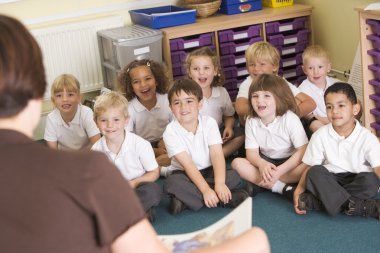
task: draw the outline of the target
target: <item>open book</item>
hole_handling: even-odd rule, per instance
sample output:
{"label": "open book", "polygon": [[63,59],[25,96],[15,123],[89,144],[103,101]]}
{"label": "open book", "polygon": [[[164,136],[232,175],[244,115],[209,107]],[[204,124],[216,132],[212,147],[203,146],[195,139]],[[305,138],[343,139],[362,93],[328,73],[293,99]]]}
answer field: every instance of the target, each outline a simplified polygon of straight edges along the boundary
{"label": "open book", "polygon": [[158,235],[166,247],[174,253],[184,253],[201,247],[215,245],[227,239],[233,238],[251,228],[252,224],[252,198],[247,198],[245,201],[223,218],[211,225],[203,229],[194,232],[175,235]]}

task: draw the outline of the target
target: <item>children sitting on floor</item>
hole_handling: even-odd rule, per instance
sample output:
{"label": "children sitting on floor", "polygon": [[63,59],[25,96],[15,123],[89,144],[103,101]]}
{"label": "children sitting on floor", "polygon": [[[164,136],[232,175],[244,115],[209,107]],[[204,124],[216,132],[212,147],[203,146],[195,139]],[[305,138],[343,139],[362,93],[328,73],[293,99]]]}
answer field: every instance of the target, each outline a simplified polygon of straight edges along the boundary
{"label": "children sitting on floor", "polygon": [[327,76],[331,69],[331,64],[328,53],[321,47],[317,45],[312,45],[305,49],[302,55],[303,64],[302,68],[307,77],[304,81],[300,84],[299,89],[306,94],[313,98],[317,105],[315,109],[312,113],[305,117],[306,127],[313,133],[321,127],[329,122],[326,115],[326,108],[324,100],[324,93],[326,89],[336,82],[338,82],[338,80],[331,77]]}
{"label": "children sitting on floor", "polygon": [[100,151],[106,154],[110,161],[114,163],[133,188],[138,196],[147,215],[148,219],[152,222],[155,220],[153,207],[158,205],[161,199],[161,187],[154,182],[159,178],[159,167],[155,159],[153,150],[149,142],[131,132],[125,130],[129,120],[128,113],[128,102],[126,98],[117,92],[112,91],[99,96],[96,100],[94,106],[94,119],[101,132],[103,137],[93,145],[92,150]]}
{"label": "children sitting on floor", "polygon": [[373,199],[379,190],[380,182],[380,144],[377,138],[367,129],[361,126],[355,118],[360,109],[353,87],[346,83],[338,82],[329,87],[324,94],[327,116],[330,123],[321,127],[318,131],[313,134],[302,160],[305,166],[304,172],[294,193],[294,206],[296,213],[303,214],[311,210],[324,210],[331,215],[335,215],[342,211],[348,215],[358,215],[380,219],[380,200]]}
{"label": "children sitting on floor", "polygon": [[46,122],[44,137],[49,147],[56,149],[78,150],[84,148],[90,148],[100,137],[99,131],[93,119],[93,113],[90,108],[81,104],[80,85],[79,81],[72,74],[62,74],[55,79],[51,87],[51,99],[56,108],[48,114]]}
{"label": "children sitting on floor", "polygon": [[[258,42],[249,46],[245,52],[246,63],[249,75],[245,81],[240,85],[239,90],[235,104],[235,109],[239,117],[240,123],[244,124],[248,111],[249,103],[248,92],[252,82],[256,80],[261,74],[277,74],[280,66],[280,55],[277,49],[267,42]],[[299,110],[299,116],[304,117],[313,111],[316,107],[316,105],[312,98],[299,90],[296,86],[288,82],[286,83],[290,88],[295,99]]]}
{"label": "children sitting on floor", "polygon": [[209,208],[215,207],[219,204],[226,207],[235,207],[249,196],[244,190],[236,190],[240,182],[240,178],[236,171],[231,170],[227,170],[222,148],[222,140],[216,120],[208,116],[200,116],[199,112],[202,106],[202,90],[198,84],[191,80],[187,79],[175,81],[168,93],[168,97],[171,109],[175,117],[171,123],[169,123],[163,135],[164,140],[171,162],[170,170],[173,170],[172,174],[168,176],[164,185],[164,191],[170,195],[170,211],[173,215],[181,212],[186,208],[196,211],[205,205]]}
{"label": "children sitting on floor", "polygon": [[129,121],[128,130],[138,135],[151,143],[159,166],[166,166],[171,165],[162,139],[162,135],[167,125],[172,119],[172,114],[169,107],[167,96],[168,80],[161,65],[153,60],[146,59],[134,60],[125,67],[118,78],[119,85],[121,90],[129,101],[129,113],[130,117]]}
{"label": "children sitting on floor", "polygon": [[200,115],[205,115],[213,117],[217,122],[222,135],[223,145],[222,145],[224,156],[226,157],[236,152],[244,143],[244,130],[239,127],[235,127],[235,117],[234,119],[235,110],[233,106],[229,95],[226,89],[223,87],[224,83],[224,75],[221,68],[219,58],[213,53],[209,47],[202,47],[189,53],[186,60],[186,67],[188,76],[193,80],[201,87],[203,95],[203,100],[202,107],[200,111]]}
{"label": "children sitting on floor", "polygon": [[307,137],[300,120],[296,113],[298,109],[294,97],[284,79],[275,75],[262,74],[250,87],[249,92],[249,96],[250,100],[248,117],[245,126],[245,136],[246,158],[235,158],[232,163],[232,168],[238,172],[241,177],[247,181],[247,190],[250,196],[254,196],[264,188],[269,189],[273,192],[284,194],[287,198],[292,198],[295,186],[289,184],[298,182],[303,171],[299,166],[308,142]]}

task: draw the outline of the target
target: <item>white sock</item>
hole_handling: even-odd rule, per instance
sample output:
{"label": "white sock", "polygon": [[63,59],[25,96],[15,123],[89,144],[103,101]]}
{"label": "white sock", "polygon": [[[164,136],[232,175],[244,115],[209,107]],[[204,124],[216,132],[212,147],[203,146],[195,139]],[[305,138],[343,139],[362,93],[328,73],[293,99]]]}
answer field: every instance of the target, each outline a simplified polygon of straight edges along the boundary
{"label": "white sock", "polygon": [[285,183],[284,183],[279,180],[277,181],[276,181],[271,190],[276,193],[282,194],[283,188],[285,187]]}

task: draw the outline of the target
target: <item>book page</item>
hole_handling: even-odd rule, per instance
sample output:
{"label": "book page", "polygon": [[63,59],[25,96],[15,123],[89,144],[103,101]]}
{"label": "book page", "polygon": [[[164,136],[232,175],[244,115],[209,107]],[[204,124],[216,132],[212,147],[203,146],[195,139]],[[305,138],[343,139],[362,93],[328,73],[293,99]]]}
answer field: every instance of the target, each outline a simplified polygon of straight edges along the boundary
{"label": "book page", "polygon": [[249,197],[237,207],[223,218],[211,225],[203,229],[194,232],[175,235],[159,235],[159,237],[167,248],[174,253],[184,253],[194,249],[218,244],[223,241],[235,237],[251,228],[252,224],[252,198]]}

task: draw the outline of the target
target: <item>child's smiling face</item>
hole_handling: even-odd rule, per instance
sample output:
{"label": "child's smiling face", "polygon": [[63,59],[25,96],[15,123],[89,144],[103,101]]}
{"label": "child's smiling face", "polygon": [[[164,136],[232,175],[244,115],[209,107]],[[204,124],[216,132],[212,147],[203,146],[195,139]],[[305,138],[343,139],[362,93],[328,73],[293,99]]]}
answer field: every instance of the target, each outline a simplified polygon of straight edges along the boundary
{"label": "child's smiling face", "polygon": [[59,91],[55,93],[52,99],[54,104],[62,114],[66,114],[75,113],[77,109],[78,105],[81,101],[81,95],[76,91],[68,91],[64,88],[63,91]]}
{"label": "child's smiling face", "polygon": [[198,100],[196,96],[191,94],[187,94],[186,92],[182,91],[181,90],[179,94],[173,94],[170,105],[172,111],[177,120],[182,124],[191,124],[195,122],[197,122],[198,118],[199,110],[200,110],[202,106],[202,102]]}
{"label": "child's smiling face", "polygon": [[250,60],[247,65],[248,71],[252,79],[252,80],[256,80],[260,75],[265,74],[273,74],[277,72],[278,71],[278,67],[273,65],[271,62],[264,60],[257,60],[259,59],[253,60],[253,58],[251,62]]}
{"label": "child's smiling face", "polygon": [[189,77],[197,83],[202,89],[204,88],[211,87],[214,78],[217,74],[217,70],[213,64],[211,58],[206,56],[195,56],[191,61]]}
{"label": "child's smiling face", "polygon": [[108,140],[124,139],[124,129],[128,122],[128,117],[125,116],[124,113],[123,109],[119,107],[109,108],[103,112],[97,117],[96,122],[97,125],[100,131],[105,137]]}
{"label": "child's smiling face", "polygon": [[131,69],[129,73],[131,80],[133,90],[136,95],[141,103],[155,101],[156,99],[156,88],[157,86],[155,77],[150,68],[146,66],[138,66],[138,67]]}

